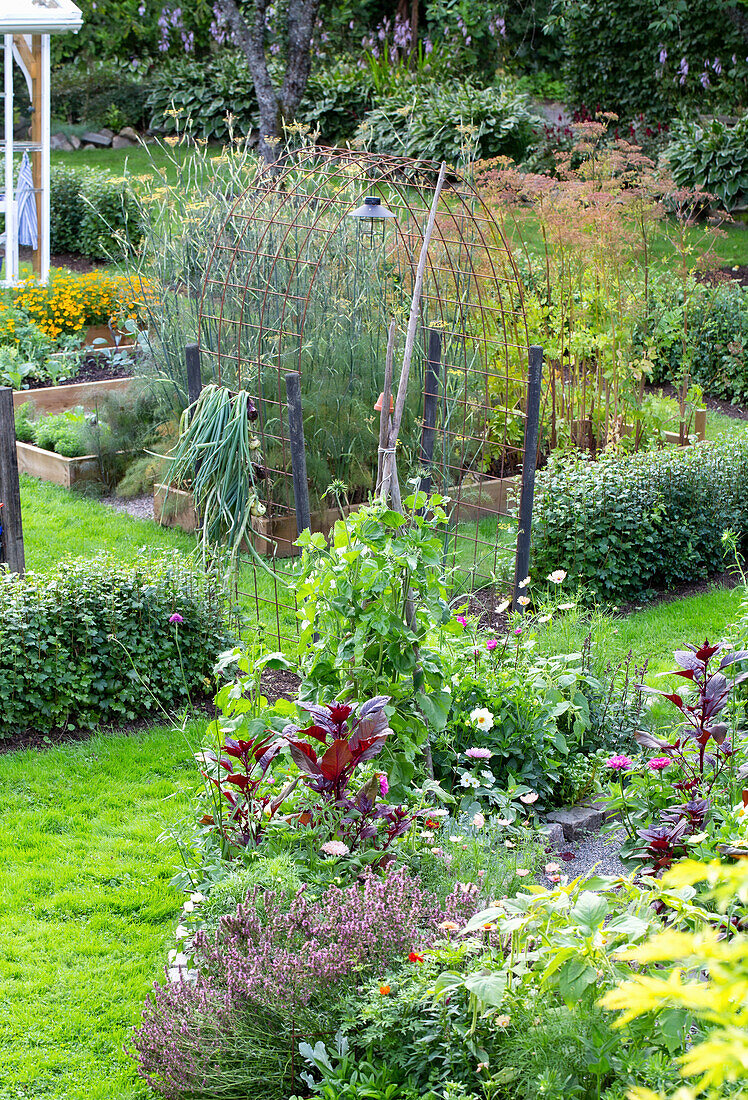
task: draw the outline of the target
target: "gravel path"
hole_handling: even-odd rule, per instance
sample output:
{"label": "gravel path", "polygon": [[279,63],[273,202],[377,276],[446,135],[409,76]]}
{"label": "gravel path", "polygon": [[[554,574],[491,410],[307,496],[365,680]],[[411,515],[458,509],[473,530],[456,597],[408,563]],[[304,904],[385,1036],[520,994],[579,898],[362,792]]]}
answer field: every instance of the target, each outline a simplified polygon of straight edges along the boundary
{"label": "gravel path", "polygon": [[[559,863],[562,874],[567,874],[570,880],[582,874],[590,874],[596,865],[596,873],[604,875],[627,875],[631,872],[624,866],[619,857],[620,847],[625,837],[624,829],[620,829],[609,835],[599,833],[586,835],[582,841],[566,842],[558,854],[554,853],[547,858]],[[572,852],[574,859],[565,859],[564,856]]]}
{"label": "gravel path", "polygon": [[136,518],[154,520],[154,514],[153,495],[147,495],[130,499],[121,498],[114,496],[105,497],[101,499],[101,503],[110,507],[117,511],[129,514]]}

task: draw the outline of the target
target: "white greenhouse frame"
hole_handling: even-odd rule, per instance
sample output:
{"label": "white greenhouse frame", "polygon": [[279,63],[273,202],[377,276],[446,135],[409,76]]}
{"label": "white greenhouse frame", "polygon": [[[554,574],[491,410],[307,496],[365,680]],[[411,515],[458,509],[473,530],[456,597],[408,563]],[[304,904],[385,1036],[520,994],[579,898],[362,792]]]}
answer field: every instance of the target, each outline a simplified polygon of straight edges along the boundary
{"label": "white greenhouse frame", "polygon": [[[4,179],[0,179],[0,210],[5,216],[4,239],[0,236],[0,256],[3,261],[2,286],[15,286],[19,279],[15,154],[28,152],[31,158],[37,215],[38,243],[33,256],[34,272],[44,284],[49,275],[50,209],[50,123],[51,101],[50,74],[50,34],[69,31],[77,32],[83,24],[82,11],[70,0],[0,0],[0,34],[3,38],[4,82],[4,138],[2,148],[4,156]],[[31,141],[14,142],[14,105],[13,81],[14,63],[18,64],[26,80],[32,107]]]}

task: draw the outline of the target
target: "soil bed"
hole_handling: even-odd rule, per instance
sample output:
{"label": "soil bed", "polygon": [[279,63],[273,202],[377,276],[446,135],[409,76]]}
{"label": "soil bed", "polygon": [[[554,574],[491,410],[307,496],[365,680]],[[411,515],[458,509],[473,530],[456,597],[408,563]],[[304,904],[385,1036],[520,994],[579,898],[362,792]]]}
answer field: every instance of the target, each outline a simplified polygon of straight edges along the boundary
{"label": "soil bed", "polygon": [[[121,362],[116,362],[109,355],[91,354],[86,356],[78,370],[74,376],[59,381],[56,385],[63,386],[132,377],[133,372],[133,365],[131,361]],[[27,389],[37,389],[48,388],[52,385],[51,381],[31,381]]]}

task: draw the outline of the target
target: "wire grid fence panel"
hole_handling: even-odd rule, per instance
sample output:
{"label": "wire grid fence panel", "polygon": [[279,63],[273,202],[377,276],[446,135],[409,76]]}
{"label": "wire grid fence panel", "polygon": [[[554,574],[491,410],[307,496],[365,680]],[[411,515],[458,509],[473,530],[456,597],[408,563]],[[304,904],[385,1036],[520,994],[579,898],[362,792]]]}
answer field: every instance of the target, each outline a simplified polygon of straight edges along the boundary
{"label": "wire grid fence panel", "polygon": [[[256,570],[252,598],[257,614],[279,641],[295,633],[294,562],[296,530],[284,377],[291,370],[300,374],[313,530],[326,532],[341,512],[368,500],[375,486],[379,421],[374,405],[382,388],[388,325],[393,316],[399,324],[394,368],[397,382],[417,266],[439,170],[436,163],[309,147],[289,154],[238,199],[218,235],[206,270],[201,309],[201,350],[219,384],[252,391],[259,409],[258,430],[267,477],[262,486],[266,515],[253,523],[255,550],[267,558],[275,580]],[[450,524],[444,540],[444,559],[455,593],[483,589],[493,605],[500,601],[513,573],[516,542],[515,500],[524,439],[528,344],[520,281],[495,218],[469,182],[451,173],[441,195],[428,256],[410,384],[398,444],[398,469],[404,496],[421,471],[425,365],[429,330],[441,333],[437,415],[430,475],[432,488],[449,497]],[[367,196],[377,196],[396,217],[376,220],[349,216]]]}

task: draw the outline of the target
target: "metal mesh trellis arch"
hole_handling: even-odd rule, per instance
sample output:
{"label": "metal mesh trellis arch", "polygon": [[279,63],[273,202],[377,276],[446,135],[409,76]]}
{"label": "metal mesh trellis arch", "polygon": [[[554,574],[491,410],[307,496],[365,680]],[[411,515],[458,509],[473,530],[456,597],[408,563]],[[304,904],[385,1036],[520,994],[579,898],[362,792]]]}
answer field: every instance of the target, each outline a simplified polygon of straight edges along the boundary
{"label": "metal mesh trellis arch", "polygon": [[[393,316],[402,328],[394,362],[396,380],[418,260],[439,170],[435,163],[313,147],[289,153],[236,200],[216,238],[205,274],[200,318],[201,350],[217,381],[233,389],[248,388],[256,397],[263,457],[268,476],[263,485],[267,515],[255,524],[255,548],[273,560],[278,581],[272,594],[255,586],[254,600],[275,602],[278,639],[292,624],[293,599],[288,584],[295,527],[284,377],[289,370],[300,374],[313,529],[326,530],[340,506],[355,507],[373,492],[376,474],[379,418],[373,407],[382,388],[388,323]],[[424,471],[424,383],[437,394],[429,467],[430,485],[452,498],[444,563],[452,564],[455,588],[482,589],[497,603],[514,564],[516,529],[512,499],[524,441],[528,341],[519,278],[496,219],[469,181],[450,172],[441,196],[427,263],[411,379],[397,450],[401,483]],[[367,196],[376,196],[396,217],[384,219],[350,217]],[[427,373],[428,347],[438,360]]]}

